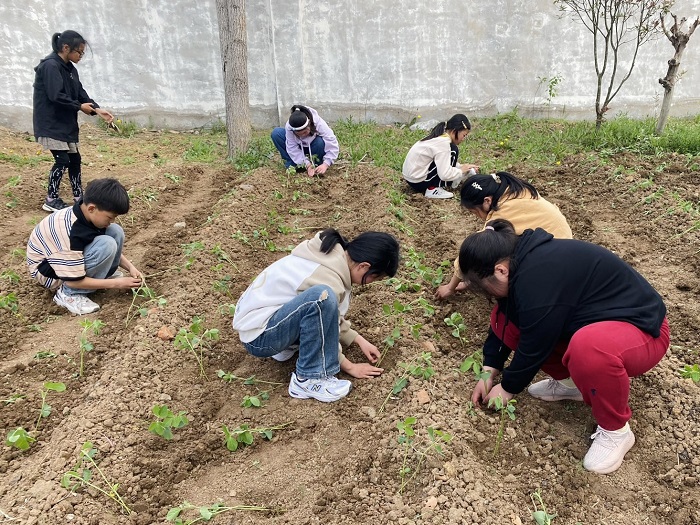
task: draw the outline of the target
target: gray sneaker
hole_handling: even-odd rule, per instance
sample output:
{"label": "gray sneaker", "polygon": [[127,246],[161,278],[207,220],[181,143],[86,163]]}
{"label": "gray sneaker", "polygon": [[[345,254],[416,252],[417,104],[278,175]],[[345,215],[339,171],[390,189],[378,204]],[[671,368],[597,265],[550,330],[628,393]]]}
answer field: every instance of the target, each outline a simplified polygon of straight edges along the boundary
{"label": "gray sneaker", "polygon": [[575,387],[569,387],[554,379],[550,378],[530,385],[527,390],[530,395],[538,399],[546,401],[558,401],[562,400],[577,401],[583,401],[583,397],[580,391]]}
{"label": "gray sneaker", "polygon": [[288,391],[291,397],[302,399],[307,399],[312,398],[324,402],[334,402],[346,396],[349,392],[352,386],[351,382],[346,380],[340,380],[333,376],[320,379],[310,379],[302,380],[298,379],[296,373],[292,373]]}
{"label": "gray sneaker", "polygon": [[85,294],[67,295],[59,288],[54,296],[53,300],[57,305],[65,308],[75,315],[84,315],[95,312],[100,309],[99,305],[91,300]]}
{"label": "gray sneaker", "polygon": [[616,471],[622,464],[625,454],[631,449],[635,442],[635,437],[628,424],[618,431],[608,431],[599,426],[596,431],[591,437],[593,442],[583,461],[584,468],[589,471],[601,474],[607,474]]}

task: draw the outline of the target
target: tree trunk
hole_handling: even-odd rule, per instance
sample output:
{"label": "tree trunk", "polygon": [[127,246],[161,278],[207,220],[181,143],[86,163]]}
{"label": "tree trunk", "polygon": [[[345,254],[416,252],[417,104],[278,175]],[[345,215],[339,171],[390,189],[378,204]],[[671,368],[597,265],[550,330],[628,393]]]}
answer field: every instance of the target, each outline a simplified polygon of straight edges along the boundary
{"label": "tree trunk", "polygon": [[664,33],[674,47],[675,51],[674,57],[668,61],[668,69],[665,77],[659,79],[659,83],[664,87],[664,96],[660,112],[655,131],[658,136],[662,134],[669,115],[672,101],[674,88],[679,78],[678,72],[680,67],[681,58],[688,42],[695,29],[700,23],[700,18],[696,19],[690,28],[687,34],[682,31],[682,26],[687,19],[683,18],[679,25],[676,15],[671,14],[674,20],[674,24],[670,29],[666,29],[663,16],[661,16],[661,22]]}
{"label": "tree trunk", "polygon": [[226,115],[226,124],[228,140],[228,156],[232,157],[237,153],[247,150],[251,137],[251,129],[249,109],[249,98],[247,64],[247,39],[245,9],[245,0],[216,0],[224,84]]}

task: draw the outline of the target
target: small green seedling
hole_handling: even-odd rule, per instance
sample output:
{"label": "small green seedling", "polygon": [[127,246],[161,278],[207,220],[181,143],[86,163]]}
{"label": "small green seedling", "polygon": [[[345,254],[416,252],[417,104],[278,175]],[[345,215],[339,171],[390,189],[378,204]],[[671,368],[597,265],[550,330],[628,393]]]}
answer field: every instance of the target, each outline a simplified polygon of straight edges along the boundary
{"label": "small green seedling", "polygon": [[408,363],[401,362],[397,365],[404,369],[403,374],[397,379],[392,388],[379,409],[379,414],[383,411],[390,398],[398,394],[405,389],[408,384],[411,377],[425,380],[429,380],[435,373],[432,363],[432,354],[429,352],[423,352]]}
{"label": "small green seedling", "polygon": [[12,404],[13,404],[22,399],[26,398],[26,394],[15,393],[11,394],[8,398],[3,400],[3,402],[6,406]]}
{"label": "small green seedling", "polygon": [[417,475],[422,465],[430,453],[435,453],[441,456],[443,453],[443,444],[447,444],[452,440],[452,436],[448,433],[431,427],[426,428],[427,439],[420,439],[414,426],[417,422],[417,418],[408,416],[405,420],[397,422],[396,425],[399,433],[398,442],[403,448],[404,452],[402,464],[399,470],[400,482],[399,494],[403,492],[406,487]]}
{"label": "small green seedling", "polygon": [[504,404],[503,400],[500,396],[489,399],[488,408],[493,408],[499,412],[500,416],[499,428],[493,453],[494,457],[498,454],[503,437],[506,418],[510,418],[512,421],[516,419],[515,411],[517,402],[514,398]]}
{"label": "small green seedling", "polygon": [[6,279],[11,284],[15,284],[19,283],[20,279],[20,277],[18,273],[13,270],[5,270],[0,273],[0,278],[2,279]]}
{"label": "small green seedling", "polygon": [[256,378],[255,375],[245,378],[237,376],[229,372],[222,370],[217,370],[217,377],[228,383],[235,381],[240,381],[244,385],[268,384],[269,385],[279,386],[283,384],[283,383],[261,380]]}
{"label": "small green seedling", "polygon": [[142,319],[148,316],[149,311],[152,307],[163,308],[167,305],[167,299],[161,295],[157,295],[154,290],[146,285],[144,278],[140,287],[132,290],[133,297],[126,316],[125,327],[128,327],[129,324],[138,314]]}
{"label": "small green seedling", "polygon": [[533,520],[539,525],[550,525],[558,514],[549,514],[543,501],[539,488],[537,491],[530,495],[535,510],[532,513]]}
{"label": "small green seedling", "polygon": [[466,336],[467,328],[464,322],[462,315],[458,312],[453,312],[450,316],[444,319],[445,324],[449,327],[452,328],[451,335],[459,340],[463,347],[464,347],[468,340]]}
{"label": "small green seedling", "polygon": [[7,294],[0,294],[0,308],[4,309],[16,315],[18,314],[19,310],[19,302],[17,296],[15,292],[11,292]]}
{"label": "small green seedling", "polygon": [[266,390],[256,395],[246,395],[241,402],[241,406],[247,408],[259,408],[263,406],[263,402],[269,400],[269,394]]}
{"label": "small green seedling", "polygon": [[233,317],[235,313],[236,304],[232,303],[227,303],[229,304],[221,304],[218,309],[220,314],[223,316],[226,316]]}
{"label": "small green seedling", "polygon": [[105,323],[98,319],[91,321],[86,319],[79,321],[82,329],[79,339],[80,350],[79,371],[79,376],[82,377],[84,373],[84,357],[86,353],[91,351],[94,349],[94,345],[88,339],[88,335],[99,335],[100,330],[105,326]]}
{"label": "small green seedling", "polygon": [[680,370],[680,374],[682,378],[686,379],[690,379],[696,383],[700,383],[700,367],[697,363],[692,365],[686,365]]}
{"label": "small green seedling", "polygon": [[191,352],[194,356],[198,364],[201,378],[208,379],[204,367],[203,355],[204,349],[211,349],[211,342],[219,339],[219,329],[206,329],[204,326],[204,319],[197,316],[194,316],[189,327],[180,329],[173,342],[175,348]]}
{"label": "small green seedling", "polygon": [[34,359],[39,360],[54,358],[58,355],[54,353],[55,352],[43,350],[45,351],[41,351],[37,352],[34,356]]}
{"label": "small green seedling", "polygon": [[45,382],[40,393],[42,401],[38,418],[35,424],[34,431],[38,430],[39,424],[42,418],[47,418],[51,414],[52,408],[46,401],[47,396],[50,391],[59,392],[64,392],[66,388],[65,384],[61,382]]}
{"label": "small green seedling", "polygon": [[25,451],[29,449],[32,443],[37,440],[29,434],[23,427],[18,427],[8,433],[5,444],[8,446],[14,447],[20,449],[21,451]]}
{"label": "small green seedling", "polygon": [[246,446],[251,445],[254,441],[254,436],[258,435],[267,440],[271,440],[273,436],[273,431],[282,429],[290,425],[291,421],[281,425],[258,428],[250,428],[248,424],[243,424],[231,430],[225,425],[222,425],[222,430],[224,434],[226,448],[230,451],[235,451]]}
{"label": "small green seedling", "polygon": [[[171,508],[166,516],[166,521],[175,523],[173,525],[192,525],[199,522],[212,520],[216,516],[225,512],[232,511],[255,511],[268,512],[274,510],[266,507],[241,505],[237,506],[227,506],[221,503],[217,503],[212,505],[197,506],[185,501],[181,505]],[[197,513],[198,515],[190,518],[184,517],[184,513]]]}
{"label": "small green seedling", "polygon": [[175,414],[169,409],[167,405],[156,405],[151,409],[157,420],[149,424],[149,431],[162,437],[167,440],[171,440],[173,436],[172,430],[182,428],[190,422],[186,416],[187,411],[181,411]]}
{"label": "small green seedling", "polygon": [[471,370],[477,380],[487,382],[492,373],[483,370],[483,355],[481,351],[477,350],[467,357],[464,360],[460,365],[459,371],[464,373]]}
{"label": "small green seedling", "polygon": [[185,256],[185,261],[184,268],[187,269],[191,268],[194,263],[196,259],[196,252],[203,250],[205,247],[203,243],[199,241],[195,241],[185,244],[181,244],[181,247]]}
{"label": "small green seedling", "polygon": [[216,244],[212,250],[211,253],[216,256],[218,260],[225,262],[229,264],[238,270],[237,266],[233,261],[229,254],[219,245],[221,244]]}
{"label": "small green seedling", "polygon": [[[73,468],[64,474],[61,480],[61,485],[72,492],[82,488],[92,489],[106,496],[120,505],[122,512],[127,515],[131,513],[130,509],[118,492],[119,484],[110,482],[103,472],[96,463],[95,458],[98,451],[91,442],[85,442],[81,448],[77,462]],[[94,477],[93,471],[99,473],[99,478]]]}

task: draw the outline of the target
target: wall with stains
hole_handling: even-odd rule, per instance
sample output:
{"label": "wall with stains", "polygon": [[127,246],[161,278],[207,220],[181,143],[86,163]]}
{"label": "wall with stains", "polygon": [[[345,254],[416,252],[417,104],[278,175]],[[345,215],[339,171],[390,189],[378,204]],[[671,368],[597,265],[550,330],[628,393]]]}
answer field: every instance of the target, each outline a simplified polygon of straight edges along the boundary
{"label": "wall with stains", "polygon": [[[315,106],[328,121],[349,117],[386,123],[411,120],[415,116],[443,119],[458,111],[471,115],[490,115],[515,109],[527,116],[553,116],[574,119],[594,119],[595,83],[591,34],[569,17],[562,18],[551,0],[514,1],[510,0],[434,0],[425,3],[406,0],[361,1],[357,0],[248,0],[247,17],[251,116],[256,127],[270,127],[286,120],[290,105],[300,102]],[[123,0],[61,1],[27,0],[0,4],[0,88],[0,125],[20,130],[31,130],[33,68],[50,50],[51,33],[68,29],[78,30],[91,44],[78,66],[83,85],[93,98],[119,116],[152,127],[189,128],[210,125],[224,117],[223,91],[215,0]],[[663,92],[657,78],[664,76],[674,49],[664,36],[643,46],[634,72],[612,104],[611,114],[657,115]],[[684,73],[675,93],[673,115],[693,115],[700,112],[700,31],[691,39],[682,61]],[[679,0],[672,11],[689,17],[700,15],[700,0]],[[561,78],[555,97],[548,98],[549,79]]]}

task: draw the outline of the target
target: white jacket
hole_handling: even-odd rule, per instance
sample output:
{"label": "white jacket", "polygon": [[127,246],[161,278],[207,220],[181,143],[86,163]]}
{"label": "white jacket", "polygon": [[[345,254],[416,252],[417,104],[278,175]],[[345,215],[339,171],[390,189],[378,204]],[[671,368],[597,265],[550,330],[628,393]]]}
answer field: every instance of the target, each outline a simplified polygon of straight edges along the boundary
{"label": "white jacket", "polygon": [[233,322],[233,328],[238,331],[242,342],[247,343],[256,339],[265,329],[270,319],[278,309],[302,292],[315,285],[322,284],[328,285],[336,295],[338,302],[340,337],[340,343],[346,346],[352,343],[358,334],[351,329],[349,321],[344,319],[350,304],[352,283],[345,250],[338,243],[328,255],[320,251],[321,241],[318,233],[312,239],[302,242],[287,256],[273,263],[260,273],[245,291],[237,302]]}
{"label": "white jacket", "polygon": [[448,134],[444,134],[438,137],[415,143],[410,149],[403,164],[402,172],[405,179],[410,182],[415,183],[426,181],[430,164],[434,161],[436,164],[437,172],[440,179],[446,181],[452,181],[460,179],[463,175],[458,162],[455,167],[451,167],[451,151],[450,147],[451,139]]}

